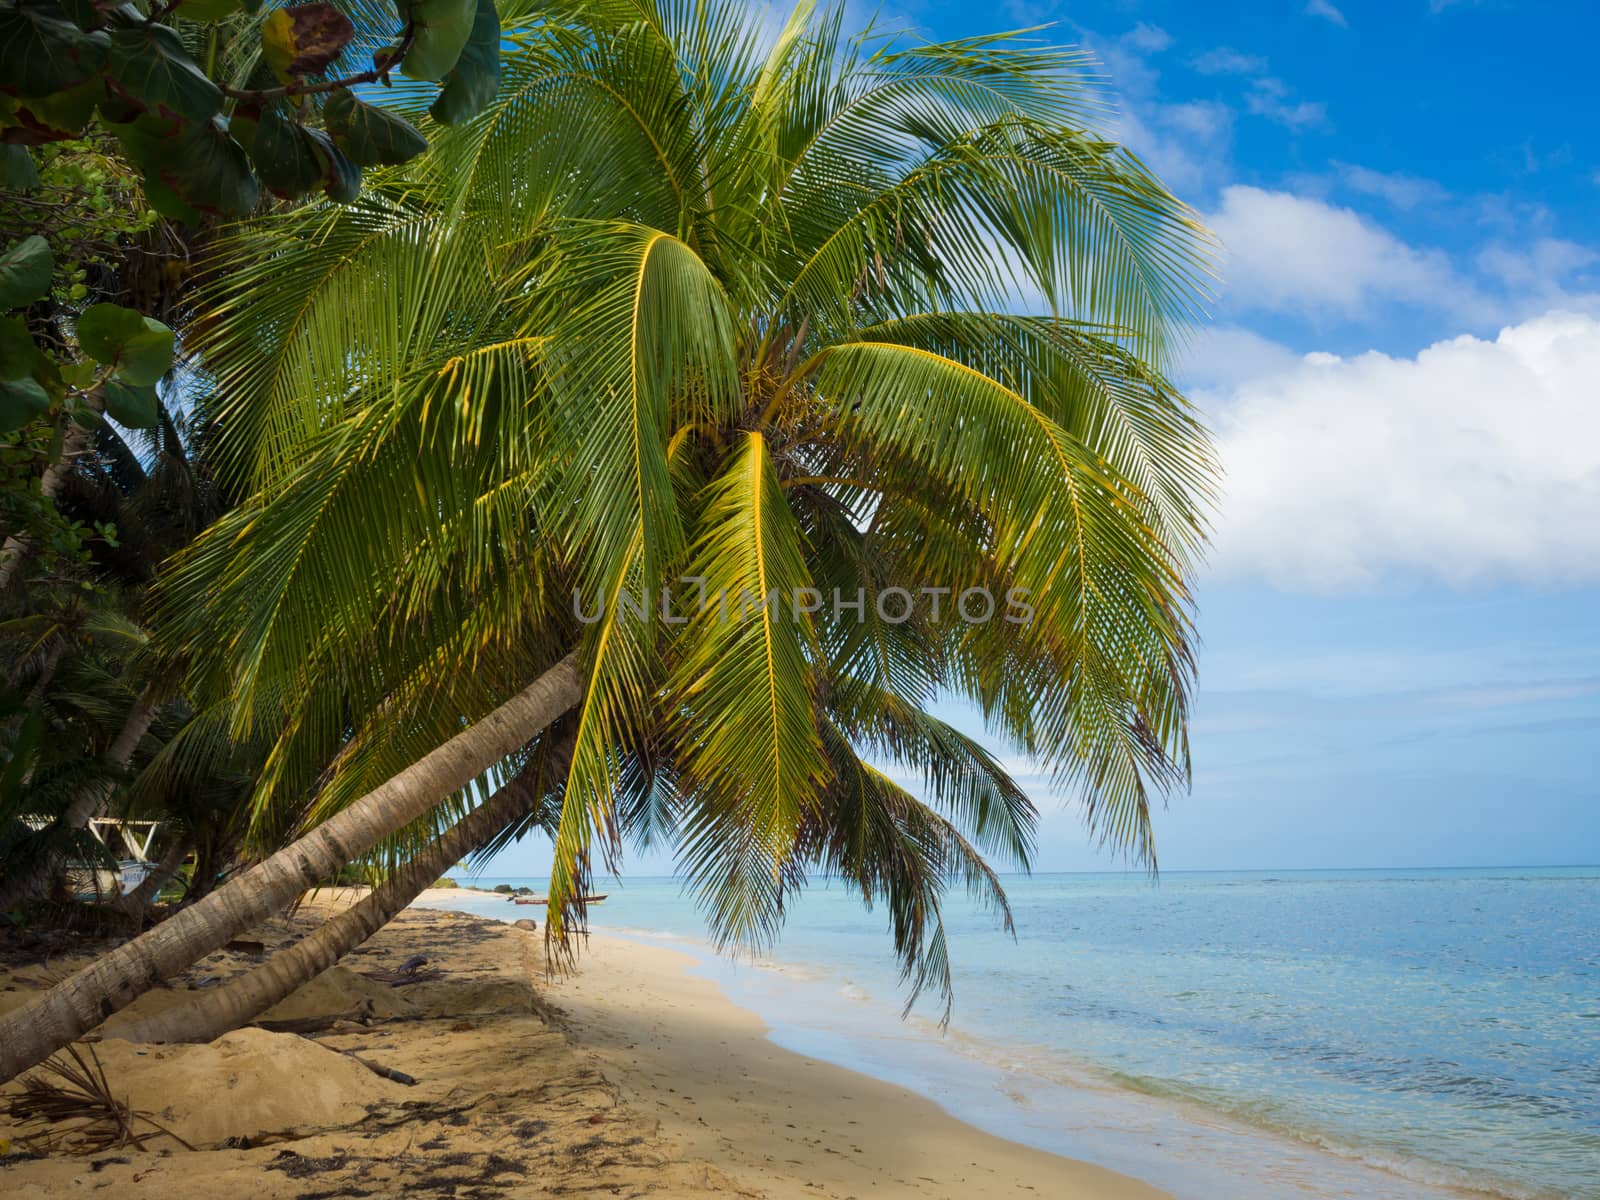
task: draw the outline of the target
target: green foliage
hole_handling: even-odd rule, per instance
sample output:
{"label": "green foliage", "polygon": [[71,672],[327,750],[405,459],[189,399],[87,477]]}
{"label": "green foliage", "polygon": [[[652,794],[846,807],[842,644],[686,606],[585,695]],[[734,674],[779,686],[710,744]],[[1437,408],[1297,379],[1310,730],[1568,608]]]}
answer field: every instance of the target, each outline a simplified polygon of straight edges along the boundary
{"label": "green foliage", "polygon": [[86,309],[77,321],[76,332],[80,348],[85,355],[113,368],[119,381],[136,386],[152,386],[171,368],[176,340],[171,329],[159,322],[128,309],[113,304],[97,304]]}
{"label": "green foliage", "polygon": [[[156,423],[156,395],[153,387],[173,366],[175,347],[174,331],[162,323],[116,304],[92,304],[77,319],[75,331],[80,360],[61,360],[40,347],[21,316],[0,316],[0,434],[15,432],[53,409],[59,418],[92,425],[103,411],[129,427],[144,428]],[[9,247],[0,257],[0,309],[24,307],[50,295],[54,261],[47,241],[36,234]]]}
{"label": "green foliage", "polygon": [[7,432],[21,427],[44,413],[49,408],[50,398],[41,385],[31,378],[0,380],[0,432]]}
{"label": "green foliage", "polygon": [[[195,225],[207,215],[242,217],[258,205],[262,184],[279,197],[296,198],[319,190],[344,203],[360,194],[360,167],[397,164],[424,152],[428,141],[411,124],[357,89],[390,82],[392,74],[442,83],[432,109],[440,123],[466,122],[492,101],[499,83],[499,18],[492,0],[399,0],[399,39],[372,52],[369,66],[353,60],[357,48],[370,49],[393,30],[375,7],[314,3],[277,7],[258,15],[259,0],[186,0],[158,7],[148,18],[140,7],[81,0],[0,0],[0,186],[22,190],[40,186],[40,172],[28,149],[90,136],[96,128],[113,132],[141,177],[151,208],[178,221]],[[285,125],[261,141],[254,126],[270,111]]]}
{"label": "green foliage", "polygon": [[494,99],[499,89],[501,74],[500,48],[501,22],[493,0],[476,0],[476,10],[469,38],[453,68],[443,77],[441,91],[429,110],[430,115],[441,124],[452,125],[464,123],[484,110]]}
{"label": "green foliage", "polygon": [[400,64],[401,72],[412,79],[431,81],[442,79],[456,64],[472,33],[477,5],[476,0],[402,0],[402,12],[415,31],[413,45]]}
{"label": "green foliage", "polygon": [[420,132],[408,122],[382,108],[364,103],[349,92],[340,92],[331,97],[324,108],[327,129],[336,144],[358,167],[400,164],[426,151],[427,142]]}
{"label": "green foliage", "polygon": [[95,125],[83,136],[33,147],[31,159],[25,146],[6,147],[20,153],[32,176],[25,189],[8,194],[0,205],[0,245],[38,233],[50,243],[55,261],[54,296],[57,302],[72,306],[86,297],[91,278],[105,279],[125,267],[129,245],[140,243],[159,217],[146,202],[138,173],[125,159],[115,138]]}
{"label": "green foliage", "polygon": [[24,146],[7,143],[0,146],[0,188],[23,191],[35,188],[41,183],[38,171]]}
{"label": "green foliage", "polygon": [[43,298],[49,291],[53,262],[48,244],[42,236],[34,235],[8,248],[0,257],[0,309],[13,309]]}

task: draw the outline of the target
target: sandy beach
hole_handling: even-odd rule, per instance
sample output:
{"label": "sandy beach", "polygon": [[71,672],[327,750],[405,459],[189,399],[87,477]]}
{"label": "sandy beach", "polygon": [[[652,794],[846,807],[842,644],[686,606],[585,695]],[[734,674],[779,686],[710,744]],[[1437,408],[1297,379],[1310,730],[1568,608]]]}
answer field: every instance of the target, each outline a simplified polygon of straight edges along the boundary
{"label": "sandy beach", "polygon": [[[540,935],[506,924],[443,910],[411,909],[353,954],[264,1016],[267,1022],[332,1022],[306,1033],[250,1026],[203,1046],[148,1046],[119,1040],[117,1027],[254,964],[252,947],[220,952],[108,1022],[92,1047],[115,1093],[142,1115],[133,1124],[142,1144],[73,1156],[70,1136],[5,1116],[20,1085],[0,1089],[0,1192],[19,1198],[130,1192],[180,1200],[220,1197],[501,1196],[1038,1197],[1137,1200],[1166,1194],[1106,1169],[1024,1147],[979,1131],[905,1089],[781,1049],[768,1041],[760,1019],[728,1001],[714,983],[688,974],[689,956],[612,937],[593,936],[575,975],[547,980]],[[84,961],[63,951],[40,964],[36,951],[0,966],[0,1012]],[[323,895],[251,935],[269,951],[304,934],[347,896]],[[436,976],[400,987],[373,978],[420,953]],[[372,1072],[367,1063],[412,1077],[411,1086]],[[445,890],[423,900],[449,903]]]}

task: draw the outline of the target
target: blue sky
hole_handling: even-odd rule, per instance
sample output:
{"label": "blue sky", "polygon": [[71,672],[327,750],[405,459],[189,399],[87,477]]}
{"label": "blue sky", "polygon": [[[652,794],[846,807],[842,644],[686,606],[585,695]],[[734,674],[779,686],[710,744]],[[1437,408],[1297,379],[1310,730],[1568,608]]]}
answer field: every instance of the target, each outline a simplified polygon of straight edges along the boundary
{"label": "blue sky", "polygon": [[[900,0],[877,11],[934,39],[1054,22],[1043,37],[1090,46],[1104,63],[1119,101],[1114,131],[1203,215],[1225,245],[1213,322],[1184,367],[1184,382],[1213,422],[1227,476],[1211,562],[1200,582],[1201,678],[1194,729],[1195,785],[1158,816],[1157,843],[1163,869],[1600,863],[1600,339],[1600,114],[1591,83],[1600,7],[1575,0],[1284,0],[1202,6],[1189,0],[1005,1],[995,5]],[[1076,808],[1016,762],[1044,810],[1040,869],[1073,871],[1119,865],[1087,842]],[[502,855],[493,872],[542,873],[548,849],[530,842]],[[630,864],[645,874],[667,869],[655,859]]]}

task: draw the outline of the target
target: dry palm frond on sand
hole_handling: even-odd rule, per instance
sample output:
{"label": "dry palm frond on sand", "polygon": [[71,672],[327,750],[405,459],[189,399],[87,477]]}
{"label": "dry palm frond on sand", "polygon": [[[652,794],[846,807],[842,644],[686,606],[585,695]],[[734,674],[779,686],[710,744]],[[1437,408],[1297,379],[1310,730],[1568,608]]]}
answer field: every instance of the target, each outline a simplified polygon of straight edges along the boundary
{"label": "dry palm frond on sand", "polygon": [[95,1154],[130,1146],[141,1151],[147,1147],[135,1127],[141,1122],[192,1151],[193,1147],[142,1111],[135,1110],[125,1101],[117,1099],[93,1046],[67,1046],[64,1056],[54,1056],[21,1081],[23,1091],[7,1100],[6,1115],[24,1131],[15,1139],[33,1153]]}

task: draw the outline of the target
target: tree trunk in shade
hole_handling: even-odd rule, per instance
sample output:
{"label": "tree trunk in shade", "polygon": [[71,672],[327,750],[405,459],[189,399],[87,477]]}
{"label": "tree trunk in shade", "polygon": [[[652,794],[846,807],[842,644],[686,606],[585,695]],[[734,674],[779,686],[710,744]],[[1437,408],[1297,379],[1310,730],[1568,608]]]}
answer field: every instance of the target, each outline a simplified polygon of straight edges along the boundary
{"label": "tree trunk in shade", "polygon": [[583,682],[574,653],[562,660],[516,696],[367,795],[192,906],[101,957],[29,1003],[0,1017],[0,1082],[34,1066],[158,984],[282,908],[307,889],[318,884],[533,739],[582,698]]}
{"label": "tree trunk in shade", "polygon": [[477,850],[514,821],[536,808],[550,789],[552,780],[564,777],[571,750],[570,740],[551,756],[542,772],[524,772],[417,854],[358,903],[334,915],[301,940],[220,987],[199,993],[193,1001],[113,1031],[109,1036],[137,1042],[207,1042],[258,1017],[336,963],[344,955],[367,940],[458,861]]}

